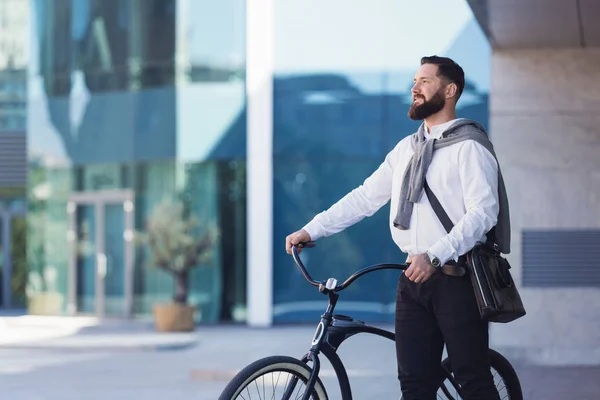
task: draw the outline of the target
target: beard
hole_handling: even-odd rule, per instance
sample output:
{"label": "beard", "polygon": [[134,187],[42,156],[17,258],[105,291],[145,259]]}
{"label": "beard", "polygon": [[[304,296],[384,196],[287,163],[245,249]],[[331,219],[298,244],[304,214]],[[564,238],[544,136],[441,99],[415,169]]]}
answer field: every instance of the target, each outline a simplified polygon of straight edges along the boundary
{"label": "beard", "polygon": [[408,113],[408,117],[412,120],[423,120],[436,113],[443,109],[445,105],[445,97],[443,94],[443,90],[439,90],[430,100],[426,100],[423,96],[418,95],[423,100],[423,104],[417,105],[413,102],[410,107]]}

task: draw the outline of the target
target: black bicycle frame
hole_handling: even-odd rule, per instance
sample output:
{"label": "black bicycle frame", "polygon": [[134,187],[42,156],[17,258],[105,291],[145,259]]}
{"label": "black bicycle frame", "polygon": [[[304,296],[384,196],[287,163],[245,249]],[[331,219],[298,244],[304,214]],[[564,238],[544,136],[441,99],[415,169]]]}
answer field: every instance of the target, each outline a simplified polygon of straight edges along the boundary
{"label": "black bicycle frame", "polygon": [[[331,279],[326,282],[318,282],[312,279],[299,257],[296,247],[293,247],[292,254],[299,269],[307,281],[329,297],[329,303],[325,312],[322,316],[313,337],[310,350],[300,360],[305,363],[312,362],[312,370],[302,400],[308,400],[313,391],[320,369],[319,353],[323,353],[331,363],[337,376],[343,400],[352,400],[352,394],[348,375],[340,358],[337,354],[337,350],[346,339],[359,333],[365,333],[372,334],[395,341],[395,333],[371,326],[363,322],[344,315],[335,315],[334,312],[339,296],[336,292],[343,290],[361,276],[373,271],[387,269],[405,270],[408,266],[401,264],[379,264],[363,268],[352,275],[343,284],[337,285],[336,279]],[[449,380],[455,389],[460,393],[460,389],[452,377],[451,373],[442,364],[440,367],[443,371],[442,377]],[[294,379],[290,383],[283,398],[288,399],[298,380]],[[442,389],[446,395],[451,397],[443,384]],[[302,247],[311,247],[315,244],[311,242]]]}
{"label": "black bicycle frame", "polygon": [[[348,375],[341,359],[337,353],[338,349],[343,342],[350,337],[360,333],[373,334],[394,341],[395,337],[394,333],[386,330],[371,326],[366,323],[344,315],[332,315],[338,295],[334,293],[329,293],[330,299],[330,303],[326,312],[322,317],[314,334],[311,350],[300,359],[307,364],[310,360],[313,363],[312,370],[303,399],[308,400],[313,390],[320,368],[319,353],[322,353],[328,359],[332,366],[338,379],[341,394],[343,400],[352,400],[352,395],[350,383]],[[450,373],[445,367],[441,366],[444,371],[445,378],[449,379],[456,390],[459,390]],[[445,387],[441,388],[445,391]]]}
{"label": "black bicycle frame", "polygon": [[314,336],[311,349],[301,360],[304,362],[313,361],[313,366],[311,376],[307,385],[307,389],[305,393],[304,400],[309,398],[308,394],[312,393],[312,389],[319,372],[319,365],[318,356],[320,352],[328,359],[332,366],[338,379],[342,399],[347,400],[352,400],[352,394],[348,374],[337,352],[338,349],[345,340],[359,333],[365,333],[374,334],[388,339],[394,341],[394,333],[378,328],[370,326],[365,323],[343,315],[332,315],[338,295],[334,293],[330,293],[330,305],[320,321]]}

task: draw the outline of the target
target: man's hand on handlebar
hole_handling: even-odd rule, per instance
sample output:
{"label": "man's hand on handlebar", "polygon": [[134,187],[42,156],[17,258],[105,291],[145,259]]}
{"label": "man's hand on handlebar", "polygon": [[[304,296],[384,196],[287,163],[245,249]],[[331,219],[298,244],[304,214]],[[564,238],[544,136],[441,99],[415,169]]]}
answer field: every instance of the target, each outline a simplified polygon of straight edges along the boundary
{"label": "man's hand on handlebar", "polygon": [[[288,254],[292,254],[292,247],[302,243],[310,242],[311,238],[307,231],[302,229],[298,231],[291,234],[286,237],[286,251]],[[302,251],[302,247],[298,247],[297,249],[298,255]]]}

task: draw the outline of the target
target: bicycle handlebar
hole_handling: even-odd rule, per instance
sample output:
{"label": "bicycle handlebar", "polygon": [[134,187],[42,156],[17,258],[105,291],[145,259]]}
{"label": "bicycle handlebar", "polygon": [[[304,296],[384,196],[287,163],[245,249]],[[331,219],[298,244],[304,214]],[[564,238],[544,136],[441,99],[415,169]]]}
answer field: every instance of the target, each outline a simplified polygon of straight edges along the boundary
{"label": "bicycle handlebar", "polygon": [[298,253],[297,248],[311,248],[315,246],[315,242],[311,241],[310,242],[302,243],[292,246],[292,255],[296,264],[307,281],[312,285],[319,288],[320,292],[325,293],[328,291],[338,292],[344,289],[361,276],[367,273],[377,270],[389,269],[406,270],[409,266],[405,264],[393,264],[391,263],[377,264],[366,267],[356,272],[344,281],[341,285],[337,285],[337,281],[333,278],[329,278],[325,283],[316,281],[309,274],[301,260]]}

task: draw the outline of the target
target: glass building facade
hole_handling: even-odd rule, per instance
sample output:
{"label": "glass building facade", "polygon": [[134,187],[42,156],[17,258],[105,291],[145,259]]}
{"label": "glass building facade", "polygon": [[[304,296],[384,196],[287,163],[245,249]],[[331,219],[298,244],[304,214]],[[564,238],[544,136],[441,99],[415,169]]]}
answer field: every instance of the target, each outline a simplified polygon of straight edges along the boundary
{"label": "glass building facade", "polygon": [[[420,123],[407,118],[413,78],[422,56],[436,54],[452,57],[465,68],[467,84],[458,106],[458,116],[476,119],[487,127],[490,47],[464,0],[405,2],[390,0],[353,2],[352,6],[341,0],[293,0],[275,3],[275,48],[273,115],[274,269],[273,322],[313,321],[325,307],[323,296],[306,283],[288,255],[280,250],[286,235],[302,227],[317,213],[327,208],[364,181],[380,164],[388,153],[400,140],[416,131]],[[392,241],[388,227],[389,203],[375,214],[340,233],[320,240],[315,248],[303,253],[315,279],[336,278],[342,280],[361,268],[372,264],[388,262],[402,263],[407,258]],[[366,275],[347,289],[336,310],[369,320],[393,322],[398,272],[387,270]]]}
{"label": "glass building facade", "polygon": [[[199,307],[198,322],[246,321],[248,248],[247,168],[248,114],[247,77],[247,12],[254,0],[32,0],[28,81],[28,258],[30,302],[45,304],[39,312],[89,314],[100,311],[113,316],[150,314],[153,303],[171,299],[175,286],[170,276],[151,266],[147,246],[135,240],[164,198],[181,200],[187,213],[219,227],[220,234],[209,263],[193,271],[190,302]],[[399,140],[415,131],[418,125],[407,117],[412,79],[422,56],[434,54],[452,56],[466,69],[467,87],[459,103],[458,116],[475,118],[487,126],[490,48],[464,0],[408,2],[389,0],[346,2],[339,0],[293,0],[273,3],[272,60],[268,75],[273,87],[269,113],[272,119],[272,181],[265,196],[272,196],[272,236],[259,239],[270,243],[272,284],[256,291],[272,291],[272,319],[275,323],[313,321],[324,306],[323,299],[302,277],[283,248],[284,238],[364,181]],[[404,261],[404,256],[390,239],[386,206],[372,217],[332,237],[321,240],[305,257],[308,267],[321,279],[331,276],[341,279],[367,264]],[[397,273],[384,271],[364,277],[353,285],[337,309],[369,320],[392,321]],[[435,8],[437,13],[418,18],[421,12]]]}
{"label": "glass building facade", "polygon": [[171,299],[175,287],[170,275],[152,267],[146,244],[135,240],[164,199],[180,201],[189,216],[220,228],[219,240],[214,243],[210,261],[192,271],[190,303],[199,307],[198,321],[209,322],[244,319],[245,295],[245,233],[245,145],[234,138],[245,137],[244,2],[240,0],[214,2],[163,0],[32,0],[31,59],[29,71],[28,146],[29,172],[28,199],[30,299],[43,305],[43,313],[101,313],[111,316],[150,314],[154,303]]}

